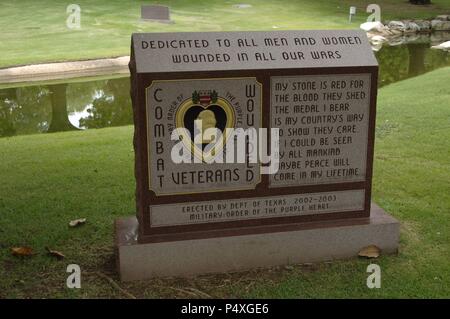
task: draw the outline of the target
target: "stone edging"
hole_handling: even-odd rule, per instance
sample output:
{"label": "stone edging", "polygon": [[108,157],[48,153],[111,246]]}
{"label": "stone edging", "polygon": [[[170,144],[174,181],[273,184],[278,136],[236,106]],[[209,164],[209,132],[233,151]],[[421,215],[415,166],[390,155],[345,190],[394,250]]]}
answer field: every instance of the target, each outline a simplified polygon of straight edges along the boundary
{"label": "stone edging", "polygon": [[0,69],[0,84],[11,83],[16,83],[32,81],[42,81],[80,77],[115,74],[126,74],[129,72],[128,68],[129,56],[122,56],[122,57],[102,59],[82,61],[63,62],[39,64],[22,66]]}
{"label": "stone edging", "polygon": [[[439,44],[432,48],[446,49],[448,44],[446,41],[442,46],[438,43],[434,43],[441,38],[445,39],[445,34],[450,33],[450,15],[440,15],[431,20],[412,20],[390,21],[385,24],[378,22],[368,22],[361,24],[360,28],[366,32],[374,50],[379,50],[383,43],[387,42],[391,45],[395,45],[412,42],[420,40],[420,37],[426,37],[430,36],[436,38],[431,44]],[[441,33],[444,37],[438,37]]]}

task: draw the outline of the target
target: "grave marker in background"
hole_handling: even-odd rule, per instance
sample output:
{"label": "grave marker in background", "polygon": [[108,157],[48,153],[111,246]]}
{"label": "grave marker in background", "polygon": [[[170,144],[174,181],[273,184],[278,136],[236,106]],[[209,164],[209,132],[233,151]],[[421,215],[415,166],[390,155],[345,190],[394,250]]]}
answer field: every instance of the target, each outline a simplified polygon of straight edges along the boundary
{"label": "grave marker in background", "polygon": [[165,23],[171,23],[174,21],[171,21],[170,16],[170,11],[169,7],[160,5],[142,5],[141,8],[141,19],[148,20]]}

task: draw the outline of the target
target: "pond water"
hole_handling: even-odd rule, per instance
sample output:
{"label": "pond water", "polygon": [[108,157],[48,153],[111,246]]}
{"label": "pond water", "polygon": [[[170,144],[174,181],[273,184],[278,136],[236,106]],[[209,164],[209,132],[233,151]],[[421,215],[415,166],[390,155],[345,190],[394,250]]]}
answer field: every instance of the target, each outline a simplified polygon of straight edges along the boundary
{"label": "pond water", "polygon": [[[32,85],[0,89],[0,137],[28,134],[108,127],[132,124],[132,111],[129,93],[130,89],[129,77],[114,77],[103,79],[91,78],[81,82],[72,82],[53,84],[36,83]],[[380,64],[379,87],[427,72],[445,66],[450,66],[450,53],[439,50],[430,49],[430,43],[419,42],[392,46],[385,46],[375,53]]]}

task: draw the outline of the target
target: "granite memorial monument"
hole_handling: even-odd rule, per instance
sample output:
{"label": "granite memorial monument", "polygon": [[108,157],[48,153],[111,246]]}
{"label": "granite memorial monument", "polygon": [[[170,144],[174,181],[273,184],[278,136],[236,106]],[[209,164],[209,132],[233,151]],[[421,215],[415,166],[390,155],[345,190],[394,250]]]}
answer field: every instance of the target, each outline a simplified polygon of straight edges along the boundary
{"label": "granite memorial monument", "polygon": [[[398,249],[399,223],[371,201],[378,65],[364,32],[347,30],[325,31],[296,31],[133,34],[130,59],[131,89],[135,128],[134,134],[137,218],[120,219],[116,223],[116,241],[118,265],[122,280],[131,280],[160,276],[179,276],[212,272],[236,271],[256,267],[319,261],[356,256],[360,248],[373,244],[381,248],[384,253],[393,253]],[[270,142],[271,137],[257,145],[278,154],[277,169],[270,174],[261,172],[267,164],[262,162],[211,162],[206,159],[227,152],[233,137],[226,133],[228,129],[256,130],[278,128],[277,151]],[[207,154],[205,147],[195,142],[194,133],[199,120],[204,128],[213,128],[223,133],[222,143]],[[181,145],[194,161],[178,162],[173,160],[174,145]],[[178,128],[187,133],[174,139],[172,135]]]}

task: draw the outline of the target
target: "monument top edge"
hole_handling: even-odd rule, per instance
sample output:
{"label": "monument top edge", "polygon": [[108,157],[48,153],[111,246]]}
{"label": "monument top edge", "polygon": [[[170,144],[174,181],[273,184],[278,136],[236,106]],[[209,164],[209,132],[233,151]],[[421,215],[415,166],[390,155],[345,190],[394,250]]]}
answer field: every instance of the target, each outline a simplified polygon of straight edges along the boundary
{"label": "monument top edge", "polygon": [[135,73],[144,73],[247,70],[311,68],[346,67],[376,67],[378,64],[364,30],[281,30],[259,31],[188,32],[152,33],[132,33],[132,48],[136,66]]}
{"label": "monument top edge", "polygon": [[201,31],[203,32],[195,31],[163,32],[133,32],[132,37],[146,36],[153,37],[165,36],[167,37],[177,35],[187,36],[188,35],[224,35],[228,34],[232,35],[247,34],[301,34],[301,33],[305,35],[309,34],[318,33],[327,33],[332,34],[336,33],[366,35],[366,31],[359,29],[306,29],[304,30],[259,30],[241,31],[243,30],[235,31]]}

